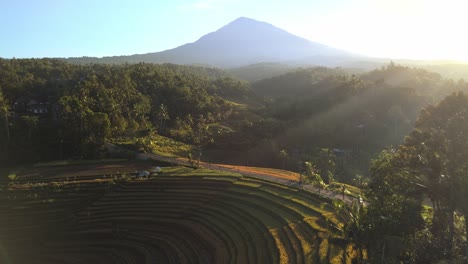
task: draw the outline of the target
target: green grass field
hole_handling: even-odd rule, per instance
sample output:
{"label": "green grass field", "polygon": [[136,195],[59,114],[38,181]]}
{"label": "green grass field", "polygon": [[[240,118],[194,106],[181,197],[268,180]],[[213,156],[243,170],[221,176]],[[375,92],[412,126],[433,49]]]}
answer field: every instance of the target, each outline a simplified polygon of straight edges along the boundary
{"label": "green grass field", "polygon": [[140,179],[85,181],[57,186],[47,182],[47,177],[43,178],[44,184],[37,187],[19,188],[1,191],[0,217],[0,263],[222,263],[353,263],[354,255],[349,243],[341,237],[340,232],[330,227],[330,221],[334,221],[334,212],[331,206],[322,206],[326,200],[311,193],[255,178],[243,177],[239,174],[203,169],[194,169],[183,167],[164,167],[159,174],[148,179]]}
{"label": "green grass field", "polygon": [[114,140],[113,143],[121,146],[125,148],[131,149],[137,151],[145,151],[142,149],[138,149],[138,140],[142,141],[142,144],[147,148],[146,151],[152,153],[167,157],[175,158],[176,157],[187,157],[187,154],[192,152],[194,146],[180,142],[167,137],[162,136],[157,134],[155,134],[150,137],[142,138],[126,138],[118,140]]}

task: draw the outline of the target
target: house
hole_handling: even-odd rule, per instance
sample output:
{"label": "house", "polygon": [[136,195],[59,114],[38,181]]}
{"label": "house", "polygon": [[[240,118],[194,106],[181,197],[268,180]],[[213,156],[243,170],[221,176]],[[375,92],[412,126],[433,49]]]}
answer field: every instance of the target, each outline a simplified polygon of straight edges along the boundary
{"label": "house", "polygon": [[48,104],[45,102],[40,102],[33,99],[27,103],[27,108],[26,106],[27,112],[34,114],[44,114],[48,113]]}

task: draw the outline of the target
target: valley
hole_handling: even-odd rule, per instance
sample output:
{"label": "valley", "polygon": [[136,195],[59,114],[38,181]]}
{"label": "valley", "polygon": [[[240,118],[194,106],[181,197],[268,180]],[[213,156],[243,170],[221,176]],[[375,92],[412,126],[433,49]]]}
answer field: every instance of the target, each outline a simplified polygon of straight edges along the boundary
{"label": "valley", "polygon": [[[101,46],[108,53],[123,42],[138,53],[116,53],[110,56],[0,58],[0,263],[116,263],[129,264],[152,263],[268,263],[333,264],[468,263],[468,73],[466,63],[456,60],[423,60],[398,56],[394,59],[365,55],[309,40],[272,24],[243,16],[213,30],[222,13],[203,27],[204,15],[182,26],[178,23],[197,11],[211,13],[221,0],[176,6],[186,16],[149,16],[163,23],[133,26],[128,15],[104,22],[112,24],[99,34],[98,41],[87,46],[78,44],[97,39],[92,30],[71,30],[61,32],[77,42],[66,47],[54,42],[47,47],[85,49],[113,39],[113,43]],[[348,29],[352,40],[367,39],[359,45],[374,41],[380,32],[398,33],[405,30],[374,30],[363,37],[361,27]],[[326,33],[323,29],[335,24],[334,32],[360,20],[354,18],[344,23],[301,24],[302,30]],[[156,37],[158,43],[172,43],[172,48],[146,53],[134,47]],[[207,31],[195,41],[175,46],[170,37],[199,33],[197,26]],[[395,47],[412,46],[417,29],[396,44],[385,36],[388,53]],[[301,19],[274,15],[275,24],[292,25]],[[40,47],[41,34],[33,32],[37,39],[9,48]],[[124,37],[126,31],[135,32],[149,25],[156,32]],[[56,31],[65,26],[67,19],[53,25]],[[15,39],[9,32],[1,45]],[[156,3],[163,10],[175,3]],[[80,25],[93,20],[91,16],[80,20]],[[396,25],[400,22],[392,16],[387,22]],[[146,10],[142,4],[132,17]],[[42,21],[42,17],[22,30]],[[76,39],[83,31],[90,34]],[[88,14],[73,11],[73,15]],[[103,19],[109,12],[101,12]]]}

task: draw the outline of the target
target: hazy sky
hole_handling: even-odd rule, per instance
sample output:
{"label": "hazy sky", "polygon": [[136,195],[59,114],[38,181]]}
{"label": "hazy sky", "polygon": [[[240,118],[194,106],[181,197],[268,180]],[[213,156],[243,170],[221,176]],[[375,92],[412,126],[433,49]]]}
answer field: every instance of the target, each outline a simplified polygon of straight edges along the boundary
{"label": "hazy sky", "polygon": [[0,57],[57,57],[125,55],[160,51],[195,41],[204,34],[214,31],[238,17],[243,16],[267,22],[308,39],[355,52],[375,56],[398,58],[437,59],[451,59],[468,60],[467,10],[468,1],[459,0],[297,0],[161,0],[0,0]]}

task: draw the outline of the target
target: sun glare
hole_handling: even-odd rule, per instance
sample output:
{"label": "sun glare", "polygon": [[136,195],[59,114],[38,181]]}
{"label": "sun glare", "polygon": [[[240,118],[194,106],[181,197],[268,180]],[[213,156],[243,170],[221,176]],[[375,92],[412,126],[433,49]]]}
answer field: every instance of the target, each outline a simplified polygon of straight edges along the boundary
{"label": "sun glare", "polygon": [[468,2],[454,0],[444,1],[426,1],[418,0],[412,1],[394,0],[376,1],[364,0],[357,2],[349,8],[340,11],[331,16],[329,15],[321,17],[318,22],[299,26],[306,34],[309,39],[370,56],[383,57],[432,60],[443,59],[468,61],[468,37],[464,34],[465,12],[468,8]]}

